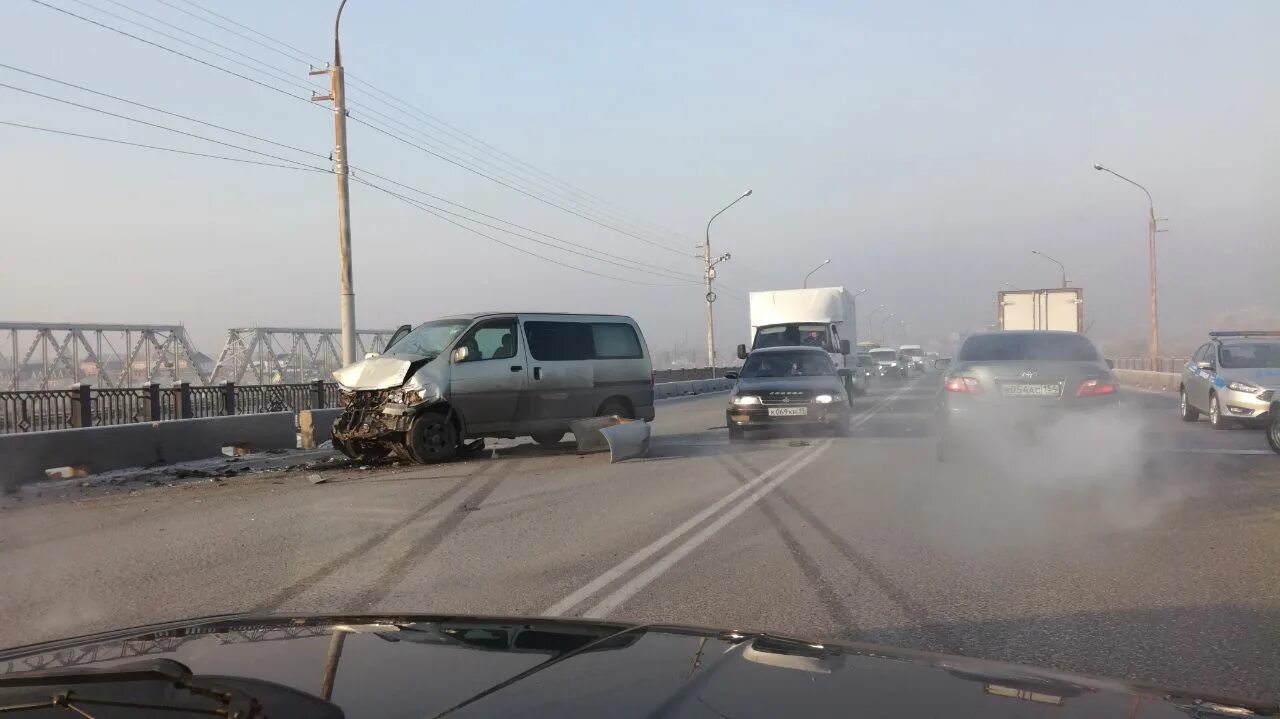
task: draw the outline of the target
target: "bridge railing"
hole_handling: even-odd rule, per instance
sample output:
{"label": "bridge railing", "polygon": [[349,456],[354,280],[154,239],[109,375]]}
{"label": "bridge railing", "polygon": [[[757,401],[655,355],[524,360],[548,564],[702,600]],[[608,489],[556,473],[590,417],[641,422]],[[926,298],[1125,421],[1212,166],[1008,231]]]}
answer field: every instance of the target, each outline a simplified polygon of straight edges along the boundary
{"label": "bridge railing", "polygon": [[182,419],[318,409],[338,406],[339,391],[336,383],[317,381],[304,383],[261,385],[237,385],[231,382],[207,386],[194,386],[184,382],[165,387],[155,383],[133,388],[99,388],[84,384],[57,390],[25,390],[0,392],[0,434],[8,434]]}
{"label": "bridge railing", "polygon": [[1164,357],[1156,358],[1145,357],[1141,358],[1117,358],[1113,360],[1116,369],[1164,372],[1179,372],[1189,359],[1185,357]]}

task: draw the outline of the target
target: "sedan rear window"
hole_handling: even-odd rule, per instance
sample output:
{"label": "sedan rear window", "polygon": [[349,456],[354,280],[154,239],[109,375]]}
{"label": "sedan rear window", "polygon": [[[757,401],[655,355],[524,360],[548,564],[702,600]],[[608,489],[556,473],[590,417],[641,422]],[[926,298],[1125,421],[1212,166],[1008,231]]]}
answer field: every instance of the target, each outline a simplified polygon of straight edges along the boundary
{"label": "sedan rear window", "polygon": [[1082,335],[1070,334],[1009,333],[1001,334],[978,335],[968,338],[963,345],[959,354],[959,361],[972,362],[999,361],[1099,361],[1098,353],[1090,341]]}

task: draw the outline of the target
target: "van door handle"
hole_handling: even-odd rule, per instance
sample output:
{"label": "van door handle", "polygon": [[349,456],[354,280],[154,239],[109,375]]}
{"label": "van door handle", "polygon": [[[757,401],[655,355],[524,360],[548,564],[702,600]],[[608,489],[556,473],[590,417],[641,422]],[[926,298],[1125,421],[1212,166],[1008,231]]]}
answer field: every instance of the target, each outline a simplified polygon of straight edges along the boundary
{"label": "van door handle", "polygon": [[519,372],[523,370],[523,367],[519,365],[515,365],[510,367],[510,371],[513,372]]}
{"label": "van door handle", "polygon": [[533,378],[536,380],[542,380],[542,367],[533,367]]}

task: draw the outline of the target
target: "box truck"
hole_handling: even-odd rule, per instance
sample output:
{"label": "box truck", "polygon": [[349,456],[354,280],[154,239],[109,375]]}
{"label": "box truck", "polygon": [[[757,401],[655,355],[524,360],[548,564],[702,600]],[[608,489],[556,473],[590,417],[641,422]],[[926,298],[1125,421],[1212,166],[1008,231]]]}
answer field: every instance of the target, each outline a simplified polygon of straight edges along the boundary
{"label": "box truck", "polygon": [[1083,289],[1073,288],[998,291],[997,300],[997,327],[1001,330],[1053,330],[1077,332],[1084,332]]}
{"label": "box truck", "polygon": [[[853,369],[857,363],[850,343],[856,339],[856,320],[853,295],[841,287],[814,288],[753,292],[749,293],[750,343],[738,346],[738,357],[744,360],[750,351],[758,348],[781,346],[815,346],[825,349],[831,356],[837,367]],[[855,394],[851,381],[848,389],[851,396]]]}

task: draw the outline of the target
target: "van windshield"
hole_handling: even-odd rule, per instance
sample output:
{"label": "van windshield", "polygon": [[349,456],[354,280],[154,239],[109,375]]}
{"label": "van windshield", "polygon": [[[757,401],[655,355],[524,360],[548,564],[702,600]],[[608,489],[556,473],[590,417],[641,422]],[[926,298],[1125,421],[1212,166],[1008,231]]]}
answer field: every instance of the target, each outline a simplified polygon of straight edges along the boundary
{"label": "van windshield", "polygon": [[397,354],[424,357],[436,356],[445,350],[471,323],[471,319],[449,319],[429,322],[418,326],[384,350],[386,354]]}

